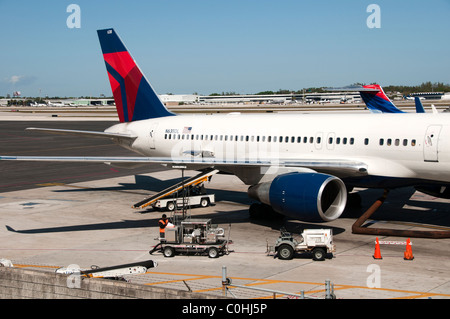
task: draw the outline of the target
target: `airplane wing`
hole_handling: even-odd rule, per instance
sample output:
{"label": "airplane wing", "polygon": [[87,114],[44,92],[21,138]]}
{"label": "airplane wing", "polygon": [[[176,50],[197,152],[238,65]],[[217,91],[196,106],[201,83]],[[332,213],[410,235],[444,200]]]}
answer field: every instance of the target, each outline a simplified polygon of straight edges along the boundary
{"label": "airplane wing", "polygon": [[5,156],[1,155],[0,160],[11,161],[40,161],[63,162],[79,162],[104,163],[113,165],[128,164],[143,164],[147,163],[162,164],[176,168],[180,168],[179,166],[191,167],[208,166],[219,168],[224,167],[240,166],[247,167],[265,167],[278,166],[276,167],[307,168],[318,172],[329,173],[340,177],[344,176],[348,177],[353,176],[366,176],[368,173],[368,167],[366,163],[341,159],[329,159],[325,160],[307,159],[273,159],[241,160],[243,161],[216,159],[212,157],[202,158],[204,157],[181,157],[177,158],[165,157],[78,157],[36,156]]}
{"label": "airplane wing", "polygon": [[58,129],[39,128],[30,127],[25,130],[29,130],[42,132],[54,134],[65,135],[71,135],[88,137],[105,138],[116,138],[135,140],[138,137],[133,135],[128,134],[112,133],[105,132],[87,131],[76,130]]}

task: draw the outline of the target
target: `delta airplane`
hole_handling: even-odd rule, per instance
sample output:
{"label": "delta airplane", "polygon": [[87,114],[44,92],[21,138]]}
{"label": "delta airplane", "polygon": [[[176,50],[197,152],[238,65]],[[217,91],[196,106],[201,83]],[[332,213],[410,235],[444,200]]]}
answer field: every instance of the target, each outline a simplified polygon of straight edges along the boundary
{"label": "delta airplane", "polygon": [[[358,91],[360,94],[364,102],[371,112],[378,113],[405,113],[405,112],[397,108],[392,101],[388,98],[383,89],[380,85],[376,84],[370,84],[372,85],[356,86],[352,86],[337,88],[328,88],[325,90],[332,91]],[[421,102],[419,96],[414,98],[415,101],[416,113],[425,113],[425,110]],[[436,109],[433,104],[431,107],[433,112],[437,113]]]}
{"label": "delta airplane", "polygon": [[0,160],[90,162],[95,162],[126,167],[149,163],[160,163],[170,167],[200,170],[212,168],[235,175],[247,185],[249,196],[268,206],[280,214],[304,221],[331,221],[341,216],[346,204],[348,191],[355,187],[389,189],[410,186],[434,196],[450,198],[450,119],[450,115],[444,114],[391,113],[343,114],[277,114],[273,113],[251,114],[177,115],[167,110],[113,29],[97,30],[120,122],[101,132],[35,128],[28,129],[58,134],[70,134],[79,136],[110,138],[117,144],[138,153],[137,157],[82,157],[0,156]]}

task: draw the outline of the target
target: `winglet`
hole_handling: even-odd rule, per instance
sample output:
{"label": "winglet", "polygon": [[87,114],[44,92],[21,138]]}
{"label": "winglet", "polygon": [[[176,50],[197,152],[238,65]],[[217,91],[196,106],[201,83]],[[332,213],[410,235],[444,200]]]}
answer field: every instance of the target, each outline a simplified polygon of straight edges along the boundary
{"label": "winglet", "polygon": [[103,30],[97,30],[98,35],[110,83],[114,97],[120,122],[128,122],[148,119],[176,115],[167,110],[143,74],[119,37],[113,29],[105,29]]}
{"label": "winglet", "polygon": [[416,113],[425,113],[424,107],[423,106],[420,100],[420,98],[416,96],[415,99]]}

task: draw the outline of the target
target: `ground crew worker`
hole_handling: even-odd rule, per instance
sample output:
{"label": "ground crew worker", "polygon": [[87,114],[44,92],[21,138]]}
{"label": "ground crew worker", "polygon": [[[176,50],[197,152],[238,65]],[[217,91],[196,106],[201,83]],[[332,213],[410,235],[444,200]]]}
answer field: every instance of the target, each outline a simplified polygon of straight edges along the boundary
{"label": "ground crew worker", "polygon": [[159,223],[160,231],[160,238],[165,238],[165,229],[169,221],[167,218],[166,214],[163,214],[161,219],[160,219],[158,223]]}

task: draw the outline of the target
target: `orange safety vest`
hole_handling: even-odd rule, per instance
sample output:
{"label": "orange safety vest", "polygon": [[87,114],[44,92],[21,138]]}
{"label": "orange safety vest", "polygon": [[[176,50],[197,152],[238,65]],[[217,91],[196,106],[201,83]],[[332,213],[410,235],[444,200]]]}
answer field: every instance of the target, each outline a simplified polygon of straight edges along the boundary
{"label": "orange safety vest", "polygon": [[162,219],[160,220],[159,221],[160,231],[161,233],[165,233],[165,227],[166,227],[168,223],[168,219]]}

